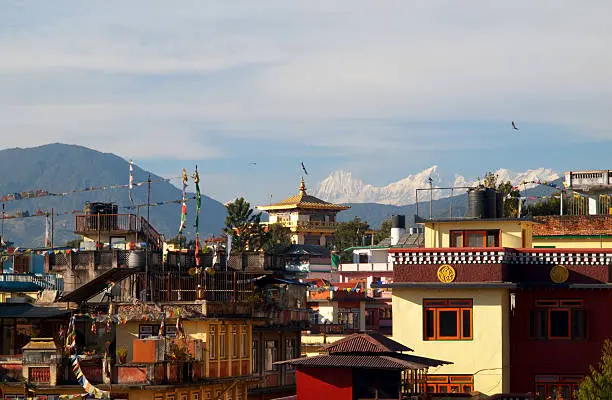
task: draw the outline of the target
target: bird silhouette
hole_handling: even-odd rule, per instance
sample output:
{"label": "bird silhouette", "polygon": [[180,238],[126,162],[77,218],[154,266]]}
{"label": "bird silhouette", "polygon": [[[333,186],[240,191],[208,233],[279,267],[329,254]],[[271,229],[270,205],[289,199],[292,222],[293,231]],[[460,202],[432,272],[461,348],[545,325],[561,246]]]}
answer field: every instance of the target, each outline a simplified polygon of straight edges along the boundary
{"label": "bird silhouette", "polygon": [[512,121],[512,125],[513,129],[518,131],[519,129],[519,127],[518,129],[514,121]]}
{"label": "bird silhouette", "polygon": [[255,162],[251,162],[248,164],[253,165],[257,165],[257,163]]}
{"label": "bird silhouette", "polygon": [[301,162],[301,166],[305,174],[308,175],[308,173],[305,167],[303,162]]}

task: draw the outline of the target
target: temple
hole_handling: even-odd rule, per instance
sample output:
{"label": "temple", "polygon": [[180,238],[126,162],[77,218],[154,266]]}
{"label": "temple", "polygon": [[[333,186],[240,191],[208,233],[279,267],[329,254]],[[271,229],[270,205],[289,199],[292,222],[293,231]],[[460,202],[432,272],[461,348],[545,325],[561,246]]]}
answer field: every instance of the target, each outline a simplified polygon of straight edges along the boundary
{"label": "temple", "polygon": [[333,246],[333,234],[336,224],[336,214],[351,207],[327,202],[306,193],[306,187],[303,177],[299,187],[299,193],[274,204],[256,207],[260,210],[269,213],[269,220],[268,224],[280,223],[284,226],[290,228],[292,235],[292,242],[295,244],[303,244],[324,246],[329,248]]}

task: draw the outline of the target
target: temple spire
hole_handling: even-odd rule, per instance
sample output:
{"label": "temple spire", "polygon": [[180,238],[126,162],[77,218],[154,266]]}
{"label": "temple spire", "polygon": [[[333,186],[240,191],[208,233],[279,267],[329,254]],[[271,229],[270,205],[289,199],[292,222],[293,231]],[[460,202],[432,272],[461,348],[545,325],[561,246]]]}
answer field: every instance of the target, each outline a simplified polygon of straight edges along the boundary
{"label": "temple spire", "polygon": [[306,187],[305,182],[303,177],[302,176],[301,181],[299,188],[300,192],[304,194],[306,193]]}

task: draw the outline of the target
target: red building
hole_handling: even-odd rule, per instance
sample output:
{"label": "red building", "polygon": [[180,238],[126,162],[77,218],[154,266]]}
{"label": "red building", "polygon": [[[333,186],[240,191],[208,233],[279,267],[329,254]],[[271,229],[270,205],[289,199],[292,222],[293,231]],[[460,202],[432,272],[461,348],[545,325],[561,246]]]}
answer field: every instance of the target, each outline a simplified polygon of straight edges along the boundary
{"label": "red building", "polygon": [[327,354],[311,357],[290,360],[278,363],[291,365],[296,368],[297,398],[301,400],[319,400],[323,399],[350,400],[364,398],[391,399],[401,398],[401,394],[423,392],[428,368],[448,364],[448,362],[402,353],[413,350],[380,334],[352,334],[323,348]]}

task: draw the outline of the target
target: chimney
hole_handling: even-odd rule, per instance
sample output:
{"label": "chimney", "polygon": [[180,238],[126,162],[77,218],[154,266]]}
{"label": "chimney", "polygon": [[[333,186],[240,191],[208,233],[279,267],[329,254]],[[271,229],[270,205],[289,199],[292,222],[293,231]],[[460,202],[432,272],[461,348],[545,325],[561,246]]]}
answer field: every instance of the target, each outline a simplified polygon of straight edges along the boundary
{"label": "chimney", "polygon": [[405,217],[404,215],[393,215],[391,219],[391,246],[397,245],[399,241],[401,236],[405,234],[406,230]]}

